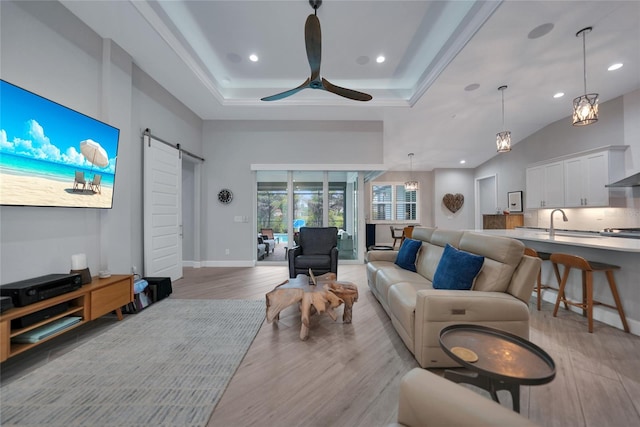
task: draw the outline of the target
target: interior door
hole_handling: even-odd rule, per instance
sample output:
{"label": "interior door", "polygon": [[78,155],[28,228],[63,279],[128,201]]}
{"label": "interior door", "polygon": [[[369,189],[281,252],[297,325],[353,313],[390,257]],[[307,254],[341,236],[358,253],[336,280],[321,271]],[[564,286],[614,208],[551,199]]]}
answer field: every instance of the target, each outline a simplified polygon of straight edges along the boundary
{"label": "interior door", "polygon": [[144,135],[144,183],[143,187],[144,209],[144,275],[151,276],[170,277],[172,281],[182,278],[182,229],[181,204],[182,160],[178,149]]}

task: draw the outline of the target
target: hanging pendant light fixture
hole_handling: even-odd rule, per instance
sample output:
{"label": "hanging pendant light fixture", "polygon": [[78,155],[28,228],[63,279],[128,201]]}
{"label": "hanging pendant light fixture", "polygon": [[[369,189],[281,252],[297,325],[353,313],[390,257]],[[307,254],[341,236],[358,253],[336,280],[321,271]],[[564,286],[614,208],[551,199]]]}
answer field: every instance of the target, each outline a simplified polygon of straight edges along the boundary
{"label": "hanging pendant light fixture", "polygon": [[586,43],[585,38],[587,33],[591,32],[592,27],[586,27],[576,33],[576,37],[582,36],[583,42],[583,67],[584,89],[585,94],[573,100],[573,126],[582,126],[591,124],[598,121],[598,93],[587,94],[586,75]]}
{"label": "hanging pendant light fixture", "polygon": [[502,153],[511,151],[511,132],[506,130],[505,131],[504,98],[504,91],[508,86],[504,85],[498,88],[502,93],[502,132],[497,133],[496,138],[497,152]]}
{"label": "hanging pendant light fixture", "polygon": [[412,170],[412,159],[414,155],[414,153],[410,153],[408,154],[410,161],[410,176],[409,181],[405,181],[404,186],[406,191],[416,191],[418,188],[418,182],[414,180],[413,181]]}

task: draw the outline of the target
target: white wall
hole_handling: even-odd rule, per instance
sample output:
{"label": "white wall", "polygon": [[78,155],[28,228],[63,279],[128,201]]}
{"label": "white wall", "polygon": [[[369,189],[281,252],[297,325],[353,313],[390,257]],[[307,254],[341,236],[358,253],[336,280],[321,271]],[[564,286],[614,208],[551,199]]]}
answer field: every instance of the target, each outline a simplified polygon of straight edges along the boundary
{"label": "white wall", "polygon": [[69,272],[71,254],[86,253],[89,267],[93,274],[106,267],[114,273],[128,273],[133,265],[142,266],[142,207],[141,194],[142,182],[140,129],[147,126],[157,130],[168,139],[181,137],[185,147],[198,154],[201,148],[202,121],[134,66],[129,55],[112,42],[105,41],[57,2],[12,2],[2,1],[0,18],[0,74],[3,79],[119,128],[120,134],[113,208],[109,210],[0,206],[0,282],[5,283],[51,273]]}
{"label": "white wall", "polygon": [[[202,257],[206,265],[247,265],[255,256],[255,173],[251,171],[251,164],[312,164],[321,169],[328,164],[382,164],[382,124],[378,122],[276,121],[206,121],[203,130],[203,155],[207,160],[203,166],[203,191],[204,196],[203,217],[204,227],[202,231],[203,251]],[[217,201],[217,193],[224,188],[230,189],[234,195],[232,203],[223,205]],[[249,218],[248,223],[234,222],[234,216],[245,216]],[[229,249],[229,254],[225,255],[225,249]]]}
{"label": "white wall", "polygon": [[[130,148],[130,94],[123,87],[130,83],[131,62],[127,55],[115,45],[106,43],[111,52],[106,65],[102,62],[103,41],[57,2],[21,3],[2,2],[1,25],[1,74],[4,79],[90,116],[107,121],[121,130],[113,210],[53,208],[1,207],[0,211],[2,283],[52,273],[69,271],[71,254],[86,253],[90,270],[96,275],[99,270],[107,267],[115,271],[128,271],[130,253],[129,234],[131,227],[128,211],[129,193],[126,183],[129,176],[127,154]],[[103,85],[110,87],[110,96],[104,96]]]}
{"label": "white wall", "polygon": [[[470,169],[435,169],[434,207],[435,211],[434,215],[436,227],[448,229],[471,229],[475,228],[474,214],[475,210],[474,181],[474,172]],[[464,197],[464,203],[461,209],[453,213],[446,208],[443,203],[443,198],[447,193],[454,194],[462,194]]]}

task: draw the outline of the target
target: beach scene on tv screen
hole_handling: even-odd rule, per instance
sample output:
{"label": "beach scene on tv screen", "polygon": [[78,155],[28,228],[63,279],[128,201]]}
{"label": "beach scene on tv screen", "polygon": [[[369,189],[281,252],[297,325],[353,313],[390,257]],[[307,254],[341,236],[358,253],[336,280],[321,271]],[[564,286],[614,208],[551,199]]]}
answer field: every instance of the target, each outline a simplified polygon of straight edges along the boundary
{"label": "beach scene on tv screen", "polygon": [[0,80],[0,205],[112,208],[119,130],[111,126],[13,85]]}

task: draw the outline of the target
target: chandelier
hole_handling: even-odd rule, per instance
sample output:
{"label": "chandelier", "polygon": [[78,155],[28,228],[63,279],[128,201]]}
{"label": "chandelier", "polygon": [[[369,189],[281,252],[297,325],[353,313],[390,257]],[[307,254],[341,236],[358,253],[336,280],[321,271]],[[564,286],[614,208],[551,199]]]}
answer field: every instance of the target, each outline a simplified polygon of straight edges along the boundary
{"label": "chandelier", "polygon": [[408,154],[410,161],[410,176],[409,180],[404,183],[405,190],[408,191],[416,191],[418,188],[418,181],[413,180],[412,169],[412,159],[414,155],[414,153],[410,153]]}
{"label": "chandelier", "polygon": [[583,67],[584,95],[578,97],[573,100],[573,126],[582,126],[591,124],[598,121],[598,93],[587,94],[586,63],[586,43],[585,38],[587,33],[591,31],[593,27],[586,27],[576,33],[576,37],[582,36],[583,42]]}
{"label": "chandelier", "polygon": [[498,88],[502,94],[502,132],[497,133],[496,138],[497,152],[502,153],[511,151],[511,132],[506,130],[505,131],[504,98],[504,91],[508,86],[504,85]]}

